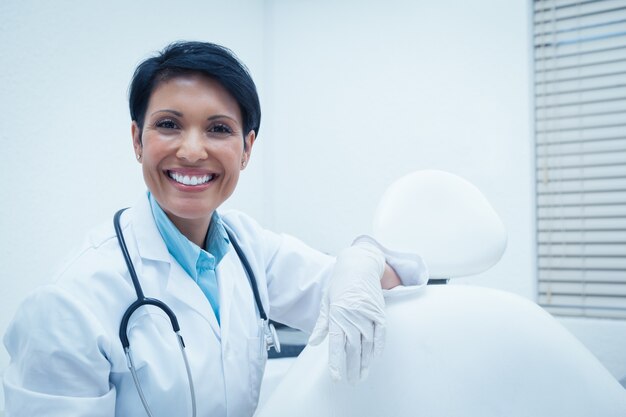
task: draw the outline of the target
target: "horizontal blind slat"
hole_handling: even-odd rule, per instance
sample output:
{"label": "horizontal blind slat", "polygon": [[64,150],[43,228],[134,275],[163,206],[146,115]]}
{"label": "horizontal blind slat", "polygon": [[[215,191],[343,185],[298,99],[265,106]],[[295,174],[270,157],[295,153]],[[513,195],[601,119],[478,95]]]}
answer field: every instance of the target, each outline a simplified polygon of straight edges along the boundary
{"label": "horizontal blind slat", "polygon": [[536,147],[537,155],[543,157],[547,156],[566,155],[573,155],[583,153],[595,153],[619,151],[626,151],[626,135],[622,138],[607,140],[590,141],[588,142],[580,141],[576,143],[539,143]]}
{"label": "horizontal blind slat", "polygon": [[594,243],[626,243],[626,231],[622,230],[607,230],[603,231],[562,231],[540,232],[537,233],[539,243],[556,242],[585,243],[585,242]]}
{"label": "horizontal blind slat", "polygon": [[625,8],[623,1],[619,0],[607,0],[599,2],[583,2],[571,7],[562,7],[548,8],[543,10],[539,9],[534,12],[534,21],[535,25],[541,24],[545,22],[554,22],[559,23],[568,20],[576,20],[580,21],[580,19],[588,16],[609,15]]}
{"label": "horizontal blind slat", "polygon": [[[565,138],[552,137],[551,135],[544,135],[544,141],[540,143],[536,143],[537,147],[544,145],[556,144],[574,144],[587,143],[602,141],[606,141],[621,140],[626,138],[626,135],[618,134],[618,135],[602,137],[582,138],[571,137]],[[535,135],[538,136],[538,134]]]}
{"label": "horizontal blind slat", "polygon": [[623,46],[626,33],[620,33],[622,32],[614,34],[613,36],[599,38],[580,43],[573,43],[561,44],[556,46],[548,44],[549,45],[537,45],[535,53],[538,57],[547,56],[547,54],[560,56],[572,54],[593,53],[599,51],[610,49]]}
{"label": "horizontal blind slat", "polygon": [[626,319],[626,310],[614,309],[586,308],[575,306],[564,306],[544,305],[540,304],[545,310],[554,315],[561,316],[568,316],[592,318]]}
{"label": "horizontal blind slat", "polygon": [[600,66],[607,62],[618,61],[622,61],[626,56],[626,46],[616,46],[602,49],[602,48],[592,51],[577,51],[567,54],[560,54],[555,51],[548,53],[548,51],[542,51],[542,55],[535,55],[535,71],[538,76],[542,76],[544,72],[557,71],[555,70],[576,68],[588,66]]}
{"label": "horizontal blind slat", "polygon": [[566,282],[539,282],[539,289],[540,293],[548,293],[568,295],[578,295],[582,294],[586,296],[626,296],[626,283],[594,283]]}
{"label": "horizontal blind slat", "polygon": [[535,85],[541,85],[545,83],[568,80],[574,80],[591,77],[599,77],[604,75],[622,72],[626,66],[626,59],[617,59],[607,62],[601,62],[584,66],[576,65],[564,68],[550,68],[544,71],[538,71],[535,78]]}
{"label": "horizontal blind slat", "polygon": [[626,136],[626,124],[620,124],[620,125],[589,128],[578,131],[572,130],[567,130],[543,133],[541,132],[536,132],[536,136],[538,144],[547,143],[558,143],[584,141],[586,141],[620,139]]}
{"label": "horizontal blind slat", "polygon": [[576,181],[559,181],[549,182],[539,181],[537,185],[537,190],[539,194],[546,194],[550,193],[555,194],[578,192],[594,192],[612,190],[624,190],[626,193],[626,178],[613,178],[609,179],[592,179]]}
{"label": "horizontal blind slat", "polygon": [[626,164],[626,151],[614,151],[612,152],[591,153],[587,154],[571,155],[542,156],[538,155],[537,160],[537,166],[540,167],[546,166],[553,167],[577,167],[594,166],[617,165],[622,165]]}
{"label": "horizontal blind slat", "polygon": [[626,204],[626,192],[600,192],[596,193],[574,193],[558,195],[537,195],[537,202],[539,207],[553,207],[557,206],[561,207],[574,206],[580,206],[582,207],[608,205],[613,206]]}
{"label": "horizontal blind slat", "polygon": [[623,271],[617,270],[571,270],[539,269],[539,281],[586,281],[609,282],[624,282],[625,277]]}
{"label": "horizontal blind slat", "polygon": [[562,119],[537,120],[535,128],[537,133],[548,133],[572,130],[582,130],[604,128],[612,126],[626,126],[626,111],[622,112],[616,112],[607,114],[573,117]]}
{"label": "horizontal blind slat", "polygon": [[609,31],[616,27],[619,27],[626,18],[626,9],[619,8],[608,14],[598,14],[583,16],[576,20],[563,21],[559,22],[555,21],[535,24],[533,28],[533,34],[534,38],[543,37],[553,37],[562,34],[569,34],[581,31],[592,31],[597,28],[603,28],[608,27]]}
{"label": "horizontal blind slat", "polygon": [[[588,219],[584,218],[574,219],[546,219],[538,221],[538,231],[557,230],[610,230],[619,229],[626,230],[626,212],[623,217],[599,218],[594,218]],[[626,250],[622,253],[626,258]]]}
{"label": "horizontal blind slat", "polygon": [[563,118],[574,118],[583,117],[587,115],[600,115],[610,113],[621,113],[626,111],[626,96],[621,98],[584,103],[580,102],[572,104],[553,103],[546,107],[540,108],[535,111],[535,116],[538,121]]}
{"label": "horizontal blind slat", "polygon": [[[543,31],[535,31],[533,42],[536,47],[553,48],[568,44],[577,43],[592,42],[604,38],[615,36],[620,36],[622,32],[626,31],[626,20],[622,19],[617,19],[610,18],[595,23],[587,22],[588,24],[577,26],[570,28],[548,25],[544,25]],[[623,8],[622,13],[626,12]]]}
{"label": "horizontal blind slat", "polygon": [[580,7],[581,5],[595,3],[605,0],[534,0],[533,5],[533,11],[535,12],[543,10],[561,9],[565,8]]}
{"label": "horizontal blind slat", "polygon": [[577,77],[566,79],[537,79],[536,86],[536,97],[545,96],[567,94],[574,92],[582,92],[599,90],[609,88],[626,88],[626,64],[623,69],[622,67],[618,71],[592,75],[591,76]]}
{"label": "horizontal blind slat", "polygon": [[[550,91],[542,91],[544,88],[535,88],[535,97],[538,101],[541,98],[542,102],[554,104],[569,103],[571,98],[574,94],[579,95],[583,94],[592,98],[596,101],[613,98],[621,98],[626,90],[626,85],[622,79],[615,82],[606,83],[601,85],[581,85],[575,84],[566,88],[558,89],[553,89]],[[617,93],[623,93],[621,94],[616,94],[609,90],[617,90]]]}
{"label": "horizontal blind slat", "polygon": [[535,94],[535,99],[537,110],[542,110],[545,108],[551,108],[559,106],[594,104],[601,102],[618,101],[626,100],[626,87],[613,86],[608,88],[596,89],[555,94],[547,95]]}
{"label": "horizontal blind slat", "polygon": [[539,293],[539,302],[542,304],[547,304],[577,306],[592,308],[601,308],[624,309],[626,312],[626,297],[613,297],[591,296],[557,295],[550,295]]}
{"label": "horizontal blind slat", "polygon": [[539,268],[544,269],[568,268],[575,269],[584,269],[619,270],[623,271],[626,283],[626,257],[559,257],[561,256],[549,257],[539,257]]}
{"label": "horizontal blind slat", "polygon": [[[556,243],[544,243],[538,245],[538,255],[541,256],[626,256],[626,243],[620,244],[601,244],[593,245],[576,243],[572,244],[565,244],[558,242]],[[626,280],[626,275],[624,279]]]}
{"label": "horizontal blind slat", "polygon": [[613,217],[622,217],[626,211],[626,204],[621,205],[617,204],[613,205],[585,205],[550,207],[540,207],[537,212],[538,219],[547,218],[590,218]]}
{"label": "horizontal blind slat", "polygon": [[[567,114],[557,114],[553,111],[554,107],[549,111],[539,111],[535,113],[537,123],[543,123],[548,128],[552,127],[554,123],[565,123],[565,128],[571,127],[573,122],[579,123],[585,126],[594,126],[612,124],[616,124],[615,122],[609,121],[609,118],[624,116],[626,115],[626,109],[619,108],[605,109],[598,109],[598,111],[589,111],[585,109],[587,111],[581,111],[578,105],[579,108],[574,112]],[[617,105],[621,104],[618,100]],[[605,123],[604,119],[608,120]],[[536,130],[543,130],[539,128]]]}

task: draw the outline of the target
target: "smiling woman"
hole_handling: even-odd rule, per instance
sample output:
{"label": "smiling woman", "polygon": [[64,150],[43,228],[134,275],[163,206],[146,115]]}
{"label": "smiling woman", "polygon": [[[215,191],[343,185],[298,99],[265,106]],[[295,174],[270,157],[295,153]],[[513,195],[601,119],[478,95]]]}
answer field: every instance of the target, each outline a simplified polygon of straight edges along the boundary
{"label": "smiling woman", "polygon": [[382,288],[424,284],[428,274],[418,255],[392,253],[365,236],[335,257],[314,250],[293,237],[268,231],[242,212],[217,212],[221,204],[231,196],[249,159],[258,134],[261,114],[256,87],[244,65],[227,49],[211,43],[183,42],[171,45],[139,65],[132,80],[129,97],[134,151],[142,169],[147,190],[130,210],[115,214],[115,226],[107,224],[90,232],[78,255],[65,265],[53,284],[37,289],[20,307],[3,340],[12,359],[4,377],[7,416],[82,416],[99,417],[153,415],[151,409],[164,416],[251,416],[256,408],[267,352],[273,341],[268,318],[314,334],[311,342],[318,344],[330,334],[329,369],[333,378],[357,381],[366,374],[372,358],[383,350],[385,322]]}

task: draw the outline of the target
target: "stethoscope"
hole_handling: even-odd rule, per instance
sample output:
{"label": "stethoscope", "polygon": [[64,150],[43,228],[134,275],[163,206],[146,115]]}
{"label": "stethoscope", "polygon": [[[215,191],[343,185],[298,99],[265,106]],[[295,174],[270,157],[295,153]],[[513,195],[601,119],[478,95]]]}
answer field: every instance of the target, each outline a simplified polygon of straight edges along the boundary
{"label": "stethoscope", "polygon": [[[128,323],[132,314],[141,306],[152,305],[162,310],[169,317],[173,330],[176,335],[185,366],[189,384],[192,408],[192,415],[196,417],[196,399],[192,376],[185,348],[184,340],[180,334],[180,327],[176,315],[165,303],[157,299],[145,297],[133,264],[129,254],[120,224],[120,218],[125,208],[116,212],[113,219],[116,236],[127,266],[138,299],[132,303],[125,312],[120,323],[119,336],[126,355],[127,363],[139,396],[148,416],[153,417],[140,384],[130,350],[130,344],[127,332],[128,328]],[[266,349],[274,348],[276,352],[280,352],[280,343],[274,326],[268,319],[260,299],[257,283],[252,269],[246,257],[233,234],[225,225],[229,239],[242,263],[251,286],[259,314],[263,324],[263,337]]]}

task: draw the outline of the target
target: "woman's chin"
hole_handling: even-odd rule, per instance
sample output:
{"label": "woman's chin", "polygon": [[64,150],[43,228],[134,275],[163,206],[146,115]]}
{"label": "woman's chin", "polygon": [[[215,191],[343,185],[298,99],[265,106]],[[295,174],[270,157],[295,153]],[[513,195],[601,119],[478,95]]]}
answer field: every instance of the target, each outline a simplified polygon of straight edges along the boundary
{"label": "woman's chin", "polygon": [[193,221],[205,221],[211,217],[218,205],[208,204],[205,202],[200,203],[186,199],[182,201],[178,201],[173,204],[169,204],[164,207],[162,207],[167,214],[182,220]]}

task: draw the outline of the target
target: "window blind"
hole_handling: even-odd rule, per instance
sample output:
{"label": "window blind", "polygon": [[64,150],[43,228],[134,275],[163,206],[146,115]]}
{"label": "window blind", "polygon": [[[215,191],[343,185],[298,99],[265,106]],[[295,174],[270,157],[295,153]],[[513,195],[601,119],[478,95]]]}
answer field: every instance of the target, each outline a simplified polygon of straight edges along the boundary
{"label": "window blind", "polygon": [[592,0],[588,1],[556,0],[538,0],[533,2],[534,76],[537,213],[538,299],[540,304],[553,314],[626,319],[626,0]]}

